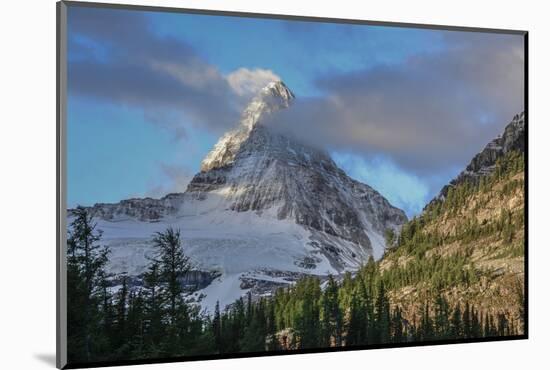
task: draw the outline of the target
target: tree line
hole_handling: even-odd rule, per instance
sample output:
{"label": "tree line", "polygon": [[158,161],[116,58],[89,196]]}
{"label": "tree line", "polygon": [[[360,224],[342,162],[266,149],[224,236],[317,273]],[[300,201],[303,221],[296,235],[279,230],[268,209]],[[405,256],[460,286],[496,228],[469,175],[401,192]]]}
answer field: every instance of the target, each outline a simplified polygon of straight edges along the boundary
{"label": "tree line", "polygon": [[378,263],[371,259],[353,275],[348,273],[341,278],[312,276],[303,278],[287,288],[280,288],[272,296],[253,298],[250,293],[224,309],[217,304],[212,314],[201,312],[198,304],[187,299],[181,280],[191,267],[183,249],[180,232],[171,228],[153,235],[152,240],[155,252],[143,276],[143,284],[136,285],[124,274],[114,277],[106,272],[109,249],[100,245],[101,235],[86,208],[79,207],[73,211],[73,220],[69,227],[67,260],[68,294],[68,357],[70,363],[159,358],[228,353],[268,351],[391,343],[513,335],[518,332],[519,323],[509,322],[505,314],[480,310],[467,302],[451,307],[443,294],[424,300],[418,314],[406,319],[402,307],[390,304],[389,292],[403,276],[381,271]]}

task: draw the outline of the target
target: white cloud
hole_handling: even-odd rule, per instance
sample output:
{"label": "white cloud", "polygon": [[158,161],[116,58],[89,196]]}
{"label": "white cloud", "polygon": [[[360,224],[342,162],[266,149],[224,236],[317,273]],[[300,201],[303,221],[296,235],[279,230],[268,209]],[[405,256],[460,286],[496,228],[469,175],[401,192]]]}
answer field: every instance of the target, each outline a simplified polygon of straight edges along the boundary
{"label": "white cloud", "polygon": [[193,175],[191,171],[180,166],[164,164],[160,164],[161,181],[152,187],[144,194],[146,197],[159,198],[171,193],[180,193],[185,192],[189,183],[192,179]]}
{"label": "white cloud", "polygon": [[184,85],[199,89],[215,87],[219,86],[220,80],[223,78],[220,74],[217,69],[201,61],[192,60],[185,63],[175,63],[152,60],[151,63],[153,70],[166,73],[182,83]]}
{"label": "white cloud", "polygon": [[393,205],[405,211],[408,217],[418,214],[427,202],[431,196],[430,191],[430,186],[418,177],[405,171],[400,168],[390,160],[380,156],[375,157],[368,160],[361,156],[348,153],[333,153],[332,156],[336,163],[345,170],[348,175],[355,179],[371,186],[382,194]]}
{"label": "white cloud", "polygon": [[524,84],[523,37],[515,35],[504,35],[460,33],[445,38],[447,47],[436,52],[415,55],[402,62],[336,74],[326,74],[317,81],[317,87],[325,94],[311,98],[297,98],[292,108],[282,112],[272,119],[273,127],[297,137],[313,145],[340,151],[352,150],[366,156],[381,154],[391,158],[397,165],[424,177],[453,166],[464,165],[504,128],[514,116],[523,110]]}
{"label": "white cloud", "polygon": [[237,95],[247,98],[253,96],[262,88],[266,86],[269,82],[281,80],[281,78],[272,71],[267,69],[262,69],[258,68],[254,69],[240,68],[227,75],[227,80],[232,89],[234,90]]}

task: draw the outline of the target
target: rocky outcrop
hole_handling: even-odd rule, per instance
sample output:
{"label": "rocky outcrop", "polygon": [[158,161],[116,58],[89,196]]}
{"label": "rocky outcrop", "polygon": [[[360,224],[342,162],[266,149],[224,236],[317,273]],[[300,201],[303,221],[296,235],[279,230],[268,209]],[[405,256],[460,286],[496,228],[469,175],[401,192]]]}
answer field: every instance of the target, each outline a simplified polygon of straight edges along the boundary
{"label": "rocky outcrop", "polygon": [[193,291],[204,288],[210,284],[215,278],[219,277],[219,273],[215,271],[190,270],[181,278],[181,282],[184,287],[189,290]]}
{"label": "rocky outcrop", "polygon": [[525,121],[524,112],[513,117],[515,118],[505,127],[503,134],[499,136],[487,144],[485,148],[473,158],[466,168],[454,179],[447,185],[443,187],[438,197],[439,198],[445,197],[449,189],[452,187],[468,181],[472,182],[476,182],[480,177],[491,174],[494,170],[496,166],[497,160],[510,151],[517,150],[521,152],[525,152]]}

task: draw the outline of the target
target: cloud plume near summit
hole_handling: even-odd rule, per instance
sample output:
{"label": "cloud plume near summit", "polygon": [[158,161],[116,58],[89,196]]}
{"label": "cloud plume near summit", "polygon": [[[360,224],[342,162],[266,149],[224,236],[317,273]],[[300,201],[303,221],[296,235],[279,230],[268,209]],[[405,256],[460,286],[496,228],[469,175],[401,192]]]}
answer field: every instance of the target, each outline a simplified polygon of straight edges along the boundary
{"label": "cloud plume near summit", "polygon": [[366,155],[384,153],[402,167],[420,174],[443,168],[451,163],[460,164],[464,163],[509,122],[514,114],[523,110],[523,40],[518,37],[516,42],[483,35],[465,38],[458,35],[446,35],[448,47],[440,52],[415,56],[399,64],[381,66],[317,79],[316,84],[323,93],[320,97],[296,99],[293,108],[280,113],[270,123],[273,127],[301,138],[313,144],[320,144],[336,151],[351,151]]}

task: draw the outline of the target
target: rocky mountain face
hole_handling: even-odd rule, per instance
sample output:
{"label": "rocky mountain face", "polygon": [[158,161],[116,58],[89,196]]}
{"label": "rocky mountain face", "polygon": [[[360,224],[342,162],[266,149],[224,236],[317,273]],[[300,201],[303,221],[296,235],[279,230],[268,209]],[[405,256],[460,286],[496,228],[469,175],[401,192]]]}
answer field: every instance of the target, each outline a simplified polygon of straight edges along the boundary
{"label": "rocky mountain face", "polygon": [[160,219],[164,217],[176,214],[178,207],[181,203],[181,194],[176,193],[174,194],[169,194],[160,199],[146,198],[134,198],[120,201],[119,203],[97,203],[89,209],[93,216],[105,220],[115,220],[126,217],[141,221],[152,222]]}
{"label": "rocky mountain face", "polygon": [[[371,254],[375,252],[380,253],[380,237],[387,228],[397,229],[407,219],[402,211],[390,205],[388,201],[372,188],[350,178],[339,169],[327,153],[295,141],[291,138],[273,132],[261,123],[264,115],[289,107],[294,96],[281,81],[265,87],[244,112],[242,122],[236,130],[224,135],[202,163],[201,172],[195,176],[189,185],[186,194],[199,200],[210,192],[223,192],[227,202],[226,207],[237,212],[255,211],[259,214],[268,209],[275,208],[278,220],[288,219],[313,231],[340,238],[353,242]],[[323,234],[313,236],[320,245],[325,243]]]}
{"label": "rocky mountain face", "polygon": [[326,152],[304,144],[271,129],[265,122],[269,115],[270,124],[276,123],[276,113],[282,109],[292,109],[293,94],[282,81],[268,83],[245,109],[237,127],[223,136],[202,162],[200,172],[195,175],[184,193],[170,194],[160,199],[128,199],[115,204],[97,204],[90,208],[91,213],[99,220],[116,258],[122,258],[116,264],[118,270],[131,268],[129,260],[138,265],[143,262],[148,252],[146,238],[152,232],[167,226],[181,227],[188,253],[201,269],[221,271],[221,276],[217,283],[227,289],[229,274],[242,287],[249,289],[251,280],[283,284],[302,274],[326,275],[356,268],[371,256],[378,258],[385,252],[384,232],[388,229],[398,230],[407,219],[403,211],[392,206],[384,197],[371,187],[350,178],[338,167]]}
{"label": "rocky mountain face", "polygon": [[380,262],[380,269],[390,276],[395,276],[395,282],[389,293],[392,305],[401,307],[406,320],[417,320],[425,308],[421,303],[432,300],[430,315],[437,315],[433,304],[434,294],[442,294],[452,307],[465,307],[466,302],[482,315],[501,315],[507,319],[507,323],[514,332],[523,333],[524,308],[525,228],[525,156],[524,115],[516,115],[506,127],[503,134],[492,141],[477,155],[460,175],[442,190],[442,195],[427,205],[422,214],[404,225],[397,245],[388,252]]}
{"label": "rocky mountain face", "polygon": [[515,115],[513,119],[505,128],[503,134],[489,142],[483,150],[475,156],[463,171],[445,187],[441,191],[439,196],[441,197],[446,195],[450,187],[455,186],[468,181],[475,182],[482,177],[490,174],[494,171],[498,159],[502,157],[507,153],[511,151],[516,150],[521,152],[525,152],[525,138],[524,111],[521,114]]}

